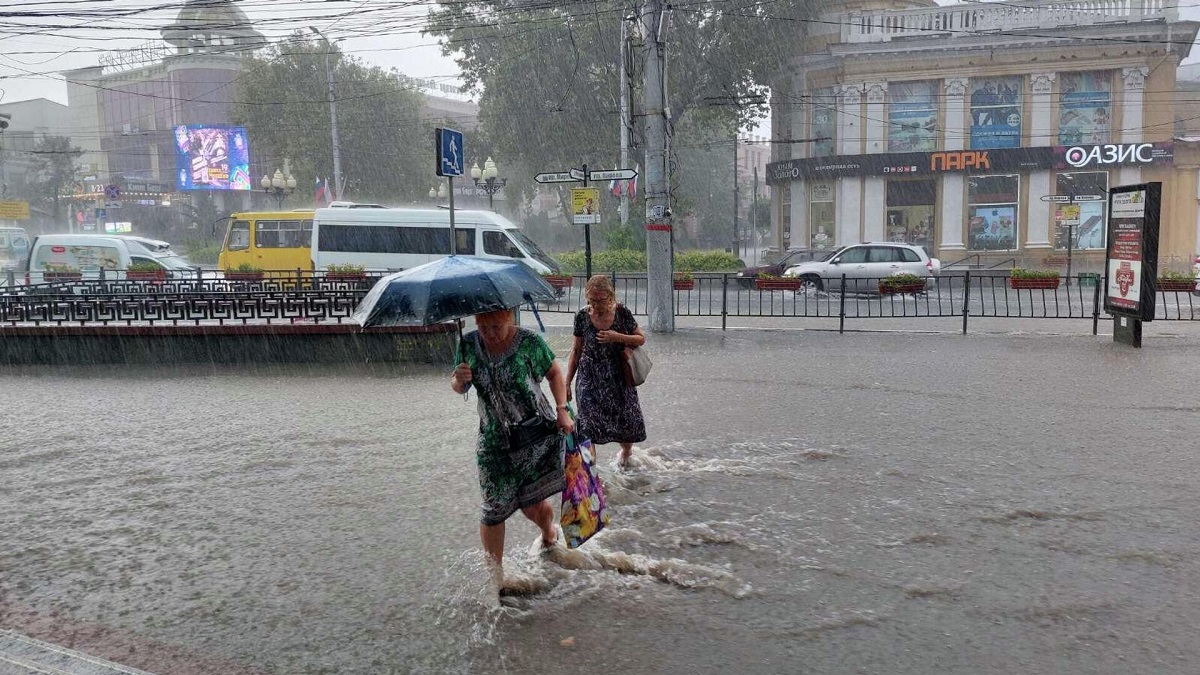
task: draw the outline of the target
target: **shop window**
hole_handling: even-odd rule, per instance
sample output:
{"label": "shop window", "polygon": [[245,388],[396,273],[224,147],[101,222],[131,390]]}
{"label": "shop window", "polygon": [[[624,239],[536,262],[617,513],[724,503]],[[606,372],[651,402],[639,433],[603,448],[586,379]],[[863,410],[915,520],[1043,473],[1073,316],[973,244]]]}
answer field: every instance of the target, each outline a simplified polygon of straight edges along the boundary
{"label": "shop window", "polygon": [[972,176],[968,178],[968,249],[973,250],[1016,250],[1017,215],[1019,200],[1019,175]]}
{"label": "shop window", "polygon": [[886,235],[888,242],[905,243],[922,247],[928,252],[933,250],[935,229],[936,180],[893,180],[887,182],[887,208]]}
{"label": "shop window", "polygon": [[1108,181],[1108,172],[1075,172],[1058,174],[1056,178],[1056,195],[1071,195],[1075,200],[1071,203],[1055,204],[1055,221],[1054,248],[1066,250],[1069,240],[1073,249],[1105,249],[1107,222],[1106,218]]}
{"label": "shop window", "polygon": [[977,149],[1015,148],[1020,146],[1022,129],[1022,77],[975,78],[971,80],[970,107],[971,111],[970,148]]}
{"label": "shop window", "polygon": [[1060,99],[1059,144],[1067,146],[1108,143],[1110,137],[1112,102],[1112,71],[1061,73],[1059,77]]}
{"label": "shop window", "polygon": [[938,100],[936,94],[936,83],[932,81],[910,82],[890,83],[888,91],[889,104],[888,115],[888,151],[893,152],[925,152],[937,150],[938,110]]}
{"label": "shop window", "polygon": [[836,243],[835,236],[835,208],[833,183],[813,183],[810,189],[809,199],[810,203],[809,224],[810,237],[809,248],[816,250],[826,250],[834,247]]}
{"label": "shop window", "polygon": [[810,97],[810,107],[811,123],[810,138],[815,140],[811,143],[813,157],[819,157],[830,156],[834,154],[836,135],[836,105],[837,97],[834,88],[821,88],[813,91]]}

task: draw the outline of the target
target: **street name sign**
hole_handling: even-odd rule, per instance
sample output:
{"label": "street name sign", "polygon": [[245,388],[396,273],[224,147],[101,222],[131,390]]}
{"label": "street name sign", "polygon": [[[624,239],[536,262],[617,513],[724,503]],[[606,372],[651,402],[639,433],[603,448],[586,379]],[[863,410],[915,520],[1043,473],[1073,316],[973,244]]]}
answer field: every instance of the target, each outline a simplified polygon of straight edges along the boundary
{"label": "street name sign", "polygon": [[579,179],[575,178],[571,173],[563,172],[556,172],[552,173],[542,173],[536,174],[534,178],[535,182],[543,184],[551,183],[578,182]]}
{"label": "street name sign", "polygon": [[1040,198],[1042,202],[1065,203],[1070,203],[1072,198],[1068,195],[1045,195]]}
{"label": "street name sign", "polygon": [[620,180],[630,180],[634,178],[638,175],[635,169],[621,169],[619,170],[603,170],[590,172],[589,177],[589,181]]}
{"label": "street name sign", "polygon": [[1103,201],[1107,198],[1103,195],[1077,195],[1072,199],[1076,202],[1090,202]]}
{"label": "street name sign", "polygon": [[574,179],[578,181],[582,181],[585,180],[585,175],[584,171],[576,168],[571,168],[569,171],[569,175]]}

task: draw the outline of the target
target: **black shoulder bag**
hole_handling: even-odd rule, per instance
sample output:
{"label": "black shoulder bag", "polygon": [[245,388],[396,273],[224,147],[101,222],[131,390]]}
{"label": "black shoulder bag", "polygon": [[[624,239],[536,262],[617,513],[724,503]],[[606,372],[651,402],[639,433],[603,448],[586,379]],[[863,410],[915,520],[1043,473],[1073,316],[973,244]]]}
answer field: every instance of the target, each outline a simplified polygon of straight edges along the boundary
{"label": "black shoulder bag", "polygon": [[[506,422],[495,403],[482,387],[475,386],[477,393],[493,411],[502,426],[502,431],[507,438],[507,444],[510,452],[515,453],[542,443],[548,438],[559,434],[557,421],[543,417],[536,411],[531,415],[514,424]],[[477,360],[491,371],[491,362],[480,353],[481,346],[476,339]],[[493,374],[490,380],[494,384],[496,380]]]}

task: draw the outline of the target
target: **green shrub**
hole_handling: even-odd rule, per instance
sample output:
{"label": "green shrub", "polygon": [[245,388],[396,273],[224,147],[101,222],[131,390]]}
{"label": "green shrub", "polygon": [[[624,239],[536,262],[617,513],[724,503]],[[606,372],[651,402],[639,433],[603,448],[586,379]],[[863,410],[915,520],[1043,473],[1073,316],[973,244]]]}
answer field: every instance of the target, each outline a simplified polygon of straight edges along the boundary
{"label": "green shrub", "polygon": [[363,273],[365,269],[363,265],[349,263],[344,264],[331,264],[327,266],[327,271],[331,273],[340,274],[356,274]]}
{"label": "green shrub", "polygon": [[261,272],[262,268],[254,265],[250,263],[241,263],[235,268],[231,271],[240,272]]}
{"label": "green shrub", "polygon": [[132,262],[127,266],[127,271],[134,272],[156,272],[162,270],[161,266],[155,263],[146,261],[147,262]]}
{"label": "green shrub", "polygon": [[1015,279],[1057,279],[1061,276],[1058,271],[1050,270],[1034,270],[1018,268],[1012,268],[1010,276]]}
{"label": "green shrub", "polygon": [[1167,281],[1190,282],[1196,279],[1195,273],[1190,271],[1186,272],[1179,272],[1167,270],[1159,273],[1158,279],[1162,281]]}
{"label": "green shrub", "polygon": [[682,271],[695,272],[734,272],[745,267],[744,262],[731,253],[717,250],[696,250],[682,252],[675,254],[675,268]]}
{"label": "green shrub", "polygon": [[[744,263],[734,255],[721,251],[685,251],[675,255],[675,270],[682,272],[729,272],[736,271],[745,267]],[[593,253],[593,273],[645,273],[647,266],[645,252],[626,249],[611,249]],[[576,251],[557,255],[556,259],[560,262],[565,272],[576,274],[584,273],[586,264],[584,253]]]}
{"label": "green shrub", "polygon": [[906,285],[920,283],[924,283],[925,279],[917,275],[909,273],[899,273],[881,279],[881,283],[888,285]]}
{"label": "green shrub", "polygon": [[182,248],[185,256],[192,264],[201,265],[213,265],[217,264],[222,244],[199,240],[192,240],[184,243]]}

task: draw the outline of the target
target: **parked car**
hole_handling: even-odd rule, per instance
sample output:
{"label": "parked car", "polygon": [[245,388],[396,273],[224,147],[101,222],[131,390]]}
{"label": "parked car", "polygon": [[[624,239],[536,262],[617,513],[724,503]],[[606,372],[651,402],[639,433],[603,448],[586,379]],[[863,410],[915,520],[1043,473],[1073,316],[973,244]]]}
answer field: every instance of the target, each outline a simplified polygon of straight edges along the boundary
{"label": "parked car", "polygon": [[744,268],[736,274],[736,280],[741,288],[753,288],[754,280],[761,274],[766,274],[774,276],[782,276],[788,268],[802,263],[826,259],[838,251],[807,249],[798,249],[790,249],[785,256],[773,264],[758,265]]}
{"label": "parked car", "polygon": [[877,291],[879,280],[896,274],[909,273],[928,279],[940,274],[941,263],[938,259],[929,257],[922,247],[897,243],[879,242],[853,245],[842,248],[824,260],[807,262],[789,267],[783,276],[802,278],[805,290],[839,289],[845,275],[847,291]]}

